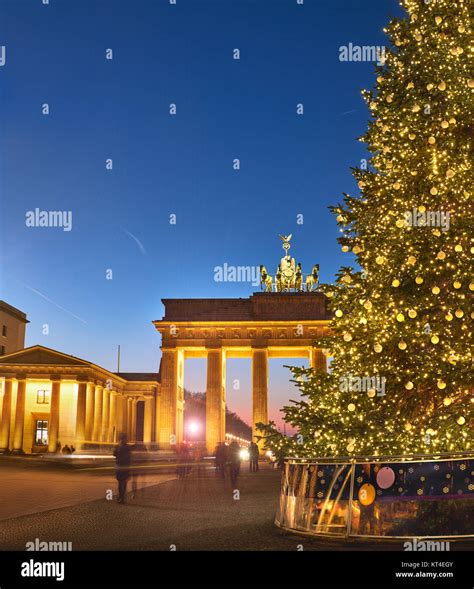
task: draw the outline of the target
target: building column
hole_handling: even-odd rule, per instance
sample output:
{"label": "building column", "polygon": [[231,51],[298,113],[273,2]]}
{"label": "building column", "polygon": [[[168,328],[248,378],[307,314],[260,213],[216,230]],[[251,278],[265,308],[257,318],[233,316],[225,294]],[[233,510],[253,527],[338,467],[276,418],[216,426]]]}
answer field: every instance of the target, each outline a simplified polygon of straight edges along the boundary
{"label": "building column", "polygon": [[87,383],[86,406],[85,432],[85,441],[92,441],[94,422],[94,409],[95,383]]}
{"label": "building column", "polygon": [[[253,390],[252,394],[253,408],[252,437],[253,441],[256,441],[255,436],[261,433],[256,427],[256,424],[260,422],[264,423],[268,423],[268,349],[252,349],[252,380]],[[262,452],[264,447],[263,441],[257,443]]]}
{"label": "building column", "polygon": [[129,438],[128,417],[128,397],[124,396],[123,395],[122,402],[122,418],[121,431],[127,435],[127,438]]}
{"label": "building column", "polygon": [[0,452],[4,452],[9,450],[10,427],[11,421],[12,390],[13,386],[13,378],[7,377],[9,378],[5,378],[4,389],[4,393],[2,407],[2,419],[0,427]]}
{"label": "building column", "polygon": [[144,444],[150,444],[152,440],[152,435],[153,413],[153,403],[154,399],[151,397],[146,397],[144,403],[144,421],[143,440]]}
{"label": "building column", "polygon": [[160,429],[160,419],[161,413],[160,409],[161,405],[160,401],[161,399],[160,394],[157,390],[156,395],[154,400],[155,402],[155,414],[154,412],[155,420],[155,436],[153,441],[158,443],[159,441]]}
{"label": "building column", "polygon": [[108,438],[110,415],[110,401],[111,393],[110,388],[104,387],[103,391],[102,408],[102,426],[101,430],[100,441],[104,442],[108,442]]}
{"label": "building column", "polygon": [[207,353],[207,377],[206,400],[206,446],[209,453],[213,453],[218,443],[225,441],[225,371],[226,363],[225,352],[221,349],[209,349]]}
{"label": "building column", "polygon": [[24,431],[25,409],[26,387],[26,377],[22,376],[17,378],[18,385],[17,388],[17,395],[15,415],[15,419],[13,441],[13,452],[18,453],[23,453],[23,435]]}
{"label": "building column", "polygon": [[84,380],[78,380],[77,406],[76,417],[76,440],[77,450],[80,450],[82,446],[85,439],[86,423],[86,412],[87,390],[87,382]]}
{"label": "building column", "polygon": [[161,372],[161,394],[160,417],[159,440],[161,449],[174,449],[181,443],[183,434],[183,399],[182,401],[183,388],[184,351],[176,349],[162,349]]}
{"label": "building column", "polygon": [[310,367],[316,370],[318,369],[327,372],[327,360],[324,354],[321,349],[315,348],[311,348],[309,354],[309,359]]}
{"label": "building column", "polygon": [[131,439],[136,442],[136,433],[137,411],[137,400],[132,398],[131,403]]}
{"label": "building column", "polygon": [[94,421],[93,432],[92,437],[93,441],[100,441],[100,437],[102,424],[102,405],[103,387],[100,385],[96,385],[94,399],[95,399],[94,408]]}
{"label": "building column", "polygon": [[52,385],[49,422],[48,435],[49,439],[48,446],[48,452],[56,452],[56,450],[58,439],[59,426],[60,410],[60,398],[61,380],[59,376],[51,377]]}
{"label": "building column", "polygon": [[110,391],[110,411],[109,424],[108,441],[113,443],[115,442],[117,426],[116,428],[117,403],[117,393],[114,391]]}
{"label": "building column", "polygon": [[128,436],[131,441],[132,437],[132,429],[133,431],[132,422],[132,407],[133,403],[132,399],[128,396],[127,403],[127,426]]}

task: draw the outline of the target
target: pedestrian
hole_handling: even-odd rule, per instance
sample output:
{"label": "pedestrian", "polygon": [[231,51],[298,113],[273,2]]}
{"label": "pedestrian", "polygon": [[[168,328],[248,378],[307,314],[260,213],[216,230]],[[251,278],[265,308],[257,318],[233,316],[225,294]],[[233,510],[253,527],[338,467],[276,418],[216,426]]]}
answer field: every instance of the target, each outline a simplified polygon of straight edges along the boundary
{"label": "pedestrian", "polygon": [[125,433],[121,434],[119,443],[114,450],[114,455],[116,459],[116,478],[118,482],[118,503],[125,503],[125,499],[127,484],[130,474],[130,470],[132,459],[132,449],[127,443],[127,437]]}
{"label": "pedestrian", "polygon": [[225,471],[227,460],[227,447],[226,443],[220,442],[217,446],[215,452],[215,456],[216,474],[221,476],[221,478],[225,478]]}
{"label": "pedestrian", "polygon": [[178,449],[178,457],[177,455],[178,465],[177,470],[178,478],[183,479],[190,470],[189,461],[190,463],[190,453],[189,448],[184,441]]}
{"label": "pedestrian", "polygon": [[56,446],[56,453],[60,453],[61,451],[62,445],[61,447],[61,443],[58,439]]}
{"label": "pedestrian", "polygon": [[258,462],[259,454],[259,450],[258,446],[255,442],[251,442],[249,449],[250,472],[258,472],[259,468]]}
{"label": "pedestrian", "polygon": [[241,459],[240,452],[240,445],[235,441],[230,444],[228,453],[229,457],[230,469],[230,475],[231,483],[235,488],[240,470],[240,463]]}

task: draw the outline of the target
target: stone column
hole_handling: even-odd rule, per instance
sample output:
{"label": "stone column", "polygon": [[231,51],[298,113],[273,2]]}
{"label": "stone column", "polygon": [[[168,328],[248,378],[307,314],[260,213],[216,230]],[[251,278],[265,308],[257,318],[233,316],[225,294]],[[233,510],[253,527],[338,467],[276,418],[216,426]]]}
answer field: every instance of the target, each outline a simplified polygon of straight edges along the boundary
{"label": "stone column", "polygon": [[56,448],[58,439],[60,412],[60,399],[61,379],[57,376],[51,377],[52,385],[49,422],[48,434],[49,438],[48,447],[48,452],[56,452]]}
{"label": "stone column", "polygon": [[160,411],[161,401],[160,393],[157,391],[155,398],[155,435],[154,442],[159,442],[160,428],[160,415],[161,415]]}
{"label": "stone column", "polygon": [[132,399],[128,396],[127,403],[127,426],[128,436],[131,441],[133,431],[132,433],[133,428],[132,419],[132,407],[133,403]]}
{"label": "stone column", "polygon": [[128,416],[128,397],[124,396],[123,395],[122,402],[122,433],[125,433],[129,438]]}
{"label": "stone column", "polygon": [[102,424],[100,440],[103,442],[107,442],[108,440],[109,425],[110,417],[110,404],[111,390],[104,386],[103,392],[102,415]]}
{"label": "stone column", "polygon": [[143,441],[146,444],[150,444],[152,440],[152,434],[153,412],[153,403],[154,399],[151,397],[146,397],[144,404],[144,418]]}
{"label": "stone column", "polygon": [[110,414],[109,423],[108,442],[115,442],[116,432],[117,427],[116,426],[117,401],[117,393],[114,391],[110,391]]}
{"label": "stone column", "polygon": [[183,350],[171,349],[162,349],[161,372],[161,390],[160,423],[159,440],[161,449],[175,449],[182,436],[183,424],[183,411],[178,411],[178,402],[182,403],[179,398],[178,389],[182,384],[183,377],[182,368],[184,361],[184,354]]}
{"label": "stone column", "polygon": [[94,399],[95,397],[94,412],[94,420],[93,433],[92,437],[93,441],[100,441],[101,430],[102,426],[102,407],[103,387],[100,385],[96,385]]}
{"label": "stone column", "polygon": [[76,439],[77,449],[80,450],[85,439],[86,423],[86,412],[87,390],[87,382],[84,380],[78,380],[77,406],[76,417]]}
{"label": "stone column", "polygon": [[221,349],[209,349],[207,355],[207,377],[206,400],[206,446],[209,453],[213,453],[218,443],[225,441],[225,352]]}
{"label": "stone column", "polygon": [[85,441],[92,441],[94,422],[94,411],[95,383],[88,383],[87,387],[86,402],[86,409],[85,432]]}
{"label": "stone column", "polygon": [[17,379],[18,385],[17,390],[17,394],[13,440],[13,452],[18,453],[23,453],[23,439],[24,427],[25,411],[26,389],[26,378],[20,375]]}
{"label": "stone column", "polygon": [[6,452],[9,448],[10,429],[11,419],[12,391],[13,385],[13,378],[7,377],[9,378],[5,378],[3,402],[2,407],[2,419],[0,429],[0,452]]}
{"label": "stone column", "polygon": [[324,354],[321,349],[311,348],[309,356],[310,367],[314,369],[321,369],[327,372],[327,360]]}
{"label": "stone column", "polygon": [[[252,397],[253,401],[253,412],[252,435],[254,441],[256,441],[255,437],[259,432],[256,427],[256,423],[260,422],[264,423],[268,423],[268,350],[265,348],[261,349],[252,349],[252,375],[253,393]],[[263,443],[261,440],[258,444],[261,451],[263,451]]]}
{"label": "stone column", "polygon": [[137,410],[137,403],[136,399],[132,399],[131,406],[131,439],[136,442],[136,432]]}

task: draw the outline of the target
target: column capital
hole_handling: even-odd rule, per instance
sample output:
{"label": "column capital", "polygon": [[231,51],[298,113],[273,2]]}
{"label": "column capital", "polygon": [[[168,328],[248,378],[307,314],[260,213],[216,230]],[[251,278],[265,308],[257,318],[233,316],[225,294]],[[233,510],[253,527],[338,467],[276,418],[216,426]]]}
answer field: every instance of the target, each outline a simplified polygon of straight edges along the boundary
{"label": "column capital", "polygon": [[268,343],[266,342],[252,342],[251,347],[252,351],[264,351],[268,352]]}
{"label": "column capital", "polygon": [[76,381],[79,383],[85,383],[89,382],[89,379],[87,375],[77,375],[76,377]]}
{"label": "column capital", "polygon": [[27,377],[26,374],[22,373],[20,373],[16,375],[16,380],[19,381],[26,381]]}
{"label": "column capital", "polygon": [[61,381],[61,375],[59,375],[53,374],[55,375],[50,375],[50,380],[53,381]]}

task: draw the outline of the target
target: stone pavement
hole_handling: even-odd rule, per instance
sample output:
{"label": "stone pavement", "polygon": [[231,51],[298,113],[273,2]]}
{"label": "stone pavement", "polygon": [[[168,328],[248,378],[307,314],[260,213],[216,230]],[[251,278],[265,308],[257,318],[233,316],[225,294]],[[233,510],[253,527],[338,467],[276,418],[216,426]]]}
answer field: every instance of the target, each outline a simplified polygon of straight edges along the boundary
{"label": "stone pavement", "polygon": [[387,545],[378,543],[358,545],[310,538],[280,531],[273,522],[278,499],[280,473],[264,467],[257,473],[243,472],[236,486],[240,493],[240,499],[235,499],[229,480],[220,480],[211,470],[199,477],[193,473],[183,480],[176,479],[142,489],[124,505],[103,499],[32,515],[3,521],[0,527],[0,550],[25,549],[25,542],[36,539],[55,541],[71,541],[74,550],[170,550],[174,546],[179,550],[297,550],[300,544],[306,550],[357,549],[401,550],[401,543]]}

